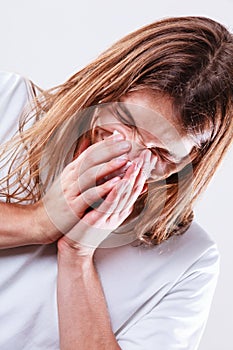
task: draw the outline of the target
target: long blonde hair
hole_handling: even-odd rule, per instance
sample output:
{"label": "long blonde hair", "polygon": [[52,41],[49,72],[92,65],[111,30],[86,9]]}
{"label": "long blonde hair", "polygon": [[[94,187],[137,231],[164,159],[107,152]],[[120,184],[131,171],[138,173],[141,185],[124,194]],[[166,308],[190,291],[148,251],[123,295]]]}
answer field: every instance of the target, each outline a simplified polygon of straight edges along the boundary
{"label": "long blonde hair", "polygon": [[[169,95],[173,101],[174,112],[180,124],[188,135],[197,143],[192,153],[192,162],[179,172],[172,175],[164,181],[150,184],[149,192],[138,199],[137,206],[143,208],[143,213],[137,225],[138,238],[148,244],[158,244],[172,235],[185,232],[193,220],[193,205],[198,196],[203,192],[220,163],[232,140],[233,132],[232,104],[233,90],[233,38],[224,26],[210,19],[201,17],[179,17],[165,19],[146,26],[124,37],[103,53],[93,62],[75,74],[65,83],[55,88],[37,93],[34,100],[34,110],[24,114],[20,121],[19,136],[2,147],[2,167],[4,162],[4,154],[12,153],[12,161],[8,175],[0,181],[2,188],[1,194],[9,203],[13,200],[22,203],[26,201],[36,202],[44,195],[45,189],[61,171],[64,165],[61,161],[61,155],[73,126],[78,130],[77,141],[80,135],[88,135],[92,120],[92,113],[84,113],[87,108],[98,104],[119,101],[120,97],[128,92],[146,88]],[[46,147],[47,162],[43,165],[47,168],[46,180],[41,181],[41,159]],[[25,127],[31,119],[35,120],[30,127]],[[193,184],[190,189],[190,177]]]}

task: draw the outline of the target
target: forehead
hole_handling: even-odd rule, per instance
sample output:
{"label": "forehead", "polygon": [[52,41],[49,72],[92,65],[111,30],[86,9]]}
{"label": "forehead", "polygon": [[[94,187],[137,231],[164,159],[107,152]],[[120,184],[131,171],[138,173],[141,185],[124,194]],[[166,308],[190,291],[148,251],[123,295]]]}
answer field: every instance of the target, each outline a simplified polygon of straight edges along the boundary
{"label": "forehead", "polygon": [[189,144],[191,140],[188,140],[185,136],[177,118],[175,118],[171,100],[160,93],[159,95],[149,93],[144,91],[137,91],[128,94],[121,98],[119,104],[108,104],[101,110],[97,124],[103,126],[107,126],[113,129],[119,121],[116,115],[116,113],[128,121],[126,122],[130,125],[131,121],[139,131],[145,142],[150,143],[154,143],[158,146],[164,147],[171,150],[180,157],[186,156],[194,145]]}
{"label": "forehead", "polygon": [[166,139],[166,135],[171,134],[176,137],[180,138],[182,135],[182,129],[179,123],[177,118],[175,118],[171,99],[162,94],[150,93],[147,91],[136,91],[129,94],[121,98],[121,101],[124,105],[130,112],[132,114],[136,124],[136,126],[155,136],[156,136],[158,130],[162,132]]}

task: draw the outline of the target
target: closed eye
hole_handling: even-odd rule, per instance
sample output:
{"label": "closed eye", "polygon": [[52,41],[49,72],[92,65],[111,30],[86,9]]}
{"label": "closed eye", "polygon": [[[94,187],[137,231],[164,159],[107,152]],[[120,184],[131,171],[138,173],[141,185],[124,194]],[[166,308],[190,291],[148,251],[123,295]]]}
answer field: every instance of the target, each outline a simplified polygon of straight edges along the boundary
{"label": "closed eye", "polygon": [[158,147],[152,147],[150,148],[149,148],[151,152],[157,156],[158,156],[163,160],[170,163],[177,163],[177,161],[175,161],[173,156],[167,151]]}
{"label": "closed eye", "polygon": [[97,127],[94,130],[94,134],[95,138],[100,139],[98,140],[102,140],[106,137],[108,137],[112,135],[112,131],[109,131],[103,128]]}

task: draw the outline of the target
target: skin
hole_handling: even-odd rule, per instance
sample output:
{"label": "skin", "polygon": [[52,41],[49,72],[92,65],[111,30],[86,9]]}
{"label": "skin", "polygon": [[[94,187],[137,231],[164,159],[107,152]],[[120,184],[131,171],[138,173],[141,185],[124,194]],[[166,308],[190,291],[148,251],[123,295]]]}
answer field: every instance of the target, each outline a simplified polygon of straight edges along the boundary
{"label": "skin", "polygon": [[[194,146],[193,140],[185,135],[178,123],[177,118],[175,118],[171,99],[167,96],[162,95],[148,90],[142,90],[129,93],[119,100],[131,115],[138,132],[137,135],[133,135],[132,127],[125,125],[119,121],[114,113],[114,110],[109,103],[103,108],[98,110],[96,114],[97,120],[95,124],[96,129],[97,139],[103,139],[109,135],[115,130],[124,135],[126,139],[131,141],[132,145],[130,152],[128,152],[128,159],[132,161],[145,149],[153,150],[153,154],[158,160],[156,165],[151,172],[151,179],[155,180],[159,180],[167,178],[173,173],[182,169],[186,164],[190,162],[189,154]],[[125,115],[118,109],[123,116]],[[169,155],[170,152],[175,155]]]}
{"label": "skin", "polygon": [[[148,149],[154,151],[149,153],[143,169],[144,178],[162,179],[182,169],[186,164],[190,162],[189,153],[194,145],[192,141],[182,133],[176,124],[176,120],[173,115],[172,104],[168,97],[145,90],[130,93],[120,99],[125,104],[132,114],[140,134],[140,138],[134,138],[131,128],[121,123],[107,110],[102,111],[95,126],[97,130],[95,144],[90,146],[88,141],[84,139],[83,143],[74,157],[73,161],[64,170],[59,180],[55,182],[42,200],[32,205],[25,206],[21,205],[0,203],[1,227],[1,235],[0,248],[6,248],[31,244],[48,244],[57,240],[64,234],[68,233],[81,218],[90,204],[109,194],[116,184],[110,181],[103,181],[103,179],[110,179],[117,176],[116,180],[122,177],[129,166],[127,161],[136,161]],[[174,152],[179,161],[165,156],[157,148],[163,147]],[[115,129],[120,135],[112,136]],[[141,192],[147,190],[145,185]],[[12,224],[12,216],[16,218]],[[123,222],[120,218],[119,225]],[[28,232],[27,227],[32,229]],[[126,148],[122,148],[125,143]],[[89,216],[84,219],[89,219]]]}
{"label": "skin", "polygon": [[[157,156],[145,147],[141,147],[139,142],[135,146],[131,130],[120,124],[115,125],[115,121],[110,114],[98,118],[98,130],[104,132],[101,137],[102,141],[95,140],[96,145],[107,145],[112,136],[108,137],[116,130],[127,139],[132,141],[127,153],[126,159],[134,162],[122,173],[123,166],[116,170],[123,177],[111,188],[104,202],[100,205],[99,210],[92,209],[70,232],[58,241],[58,296],[60,337],[62,350],[83,349],[120,349],[113,333],[101,285],[94,266],[93,257],[96,247],[110,232],[124,221],[132,210],[132,206],[141,192],[147,178],[155,174],[159,160]],[[193,146],[190,140],[183,136],[180,141],[186,145],[186,154],[182,148],[177,147],[176,152],[180,152],[177,156],[182,157],[181,164],[176,165],[164,164],[162,159],[160,171],[163,163],[163,173],[170,174],[186,164],[188,155]],[[145,107],[155,108],[154,101],[152,106],[151,96],[141,96],[137,93],[130,97],[130,103],[133,97],[137,104],[141,103]],[[113,147],[107,148],[103,147],[104,155],[96,152],[100,158],[95,159],[95,165],[104,158],[109,160],[112,153],[117,149],[119,141]],[[105,172],[105,167],[97,170],[101,177],[115,173],[110,159]],[[161,110],[157,104],[156,112],[163,112],[163,118],[171,118],[171,106],[167,105],[166,109]],[[89,244],[94,240],[82,242],[83,235],[77,235],[80,231],[85,236],[98,237],[94,245]],[[175,136],[167,132],[166,136],[170,143],[170,147]],[[144,140],[143,144],[147,146],[145,142],[152,142],[155,147],[160,140],[154,144],[155,138],[148,140]],[[89,170],[90,164],[85,164],[83,171]],[[161,126],[160,130],[160,139],[165,133]],[[84,180],[83,188],[89,187]],[[94,158],[89,161],[94,163]],[[91,326],[91,338],[89,331]],[[169,145],[168,141],[163,143]],[[97,175],[95,170],[93,176]],[[107,159],[104,157],[108,153]]]}
{"label": "skin", "polygon": [[[115,120],[109,111],[105,111],[97,120],[96,127],[98,131],[94,144],[90,146],[85,139],[74,159],[64,170],[59,178],[53,184],[42,200],[33,205],[25,207],[3,204],[0,208],[0,214],[3,218],[3,223],[12,222],[2,226],[1,237],[1,248],[30,244],[46,244],[58,240],[58,304],[60,339],[60,350],[97,349],[120,349],[113,333],[101,284],[96,271],[93,259],[94,253],[99,244],[114,230],[120,226],[132,212],[133,206],[141,192],[145,189],[145,183],[148,178],[158,179],[166,177],[184,167],[189,159],[188,155],[194,145],[181,131],[171,127],[174,123],[171,101],[163,96],[155,96],[146,91],[132,93],[122,98],[121,102],[126,103],[131,110],[140,133],[140,137],[134,139],[132,129]],[[171,150],[171,146],[180,162],[164,160],[156,149],[162,146]],[[104,198],[99,207],[86,211],[92,203],[100,200]],[[31,227],[30,236],[25,228]],[[11,222],[13,213],[15,220]]]}

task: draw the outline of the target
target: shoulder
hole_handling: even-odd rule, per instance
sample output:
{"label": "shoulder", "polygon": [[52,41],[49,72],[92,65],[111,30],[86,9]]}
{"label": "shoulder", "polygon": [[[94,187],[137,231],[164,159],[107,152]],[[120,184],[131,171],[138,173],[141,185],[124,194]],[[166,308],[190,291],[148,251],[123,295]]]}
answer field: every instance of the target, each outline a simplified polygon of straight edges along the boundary
{"label": "shoulder", "polygon": [[21,89],[26,89],[27,91],[27,85],[29,85],[28,80],[22,76],[16,73],[12,72],[10,72],[0,71],[0,93],[1,99],[5,94],[9,95],[10,93],[14,93],[16,90]]}
{"label": "shoulder", "polygon": [[[171,237],[166,241],[157,246],[151,247],[134,247],[132,243],[114,248],[96,249],[95,259],[97,267],[104,280],[108,280],[109,276],[115,276],[123,285],[129,281],[130,276],[134,276],[135,288],[138,289],[137,285],[147,285],[149,280],[151,282],[150,287],[155,289],[162,285],[168,286],[172,289],[179,281],[184,279],[193,274],[200,276],[204,276],[208,280],[217,279],[219,272],[219,250],[213,238],[197,223],[193,222],[184,234]],[[127,263],[127,270],[125,267]]]}
{"label": "shoulder", "polygon": [[180,246],[177,250],[175,262],[180,266],[180,274],[174,285],[175,290],[184,290],[181,288],[185,288],[189,289],[190,293],[196,293],[199,295],[199,299],[205,300],[206,303],[212,300],[213,295],[218,279],[220,267],[220,253],[217,245],[211,234],[201,227],[195,220],[185,234],[181,237]]}
{"label": "shoulder", "polygon": [[[129,257],[125,262],[127,269],[122,269],[124,276],[123,281],[115,269],[109,289],[116,278],[117,282],[121,281],[120,289],[118,285],[116,299],[122,298],[117,305],[117,310],[113,316],[113,324],[116,324],[118,342],[121,347],[128,350],[135,349],[152,349],[155,343],[159,349],[183,349],[184,345],[191,349],[197,348],[207,321],[217,281],[218,274],[219,254],[216,244],[210,235],[194,221],[188,230],[182,235],[172,237],[160,245],[149,250],[138,250],[137,259],[131,264]],[[126,319],[122,327],[117,318],[117,311],[124,315],[124,308],[120,305],[127,305]],[[130,269],[130,273],[126,274],[124,270]],[[106,287],[107,293],[112,297],[113,292],[109,293]],[[114,310],[114,306],[109,302],[110,307]],[[123,303],[127,298],[127,303]],[[137,263],[141,260],[141,264]],[[133,264],[135,269],[133,272]]]}
{"label": "shoulder", "polygon": [[181,279],[185,279],[189,276],[199,276],[200,279],[204,278],[207,280],[216,280],[219,273],[220,255],[218,247],[213,237],[195,221],[193,221],[188,230],[183,235],[172,237],[170,241],[167,242],[167,248],[168,260],[169,256],[173,263],[173,268],[171,267],[173,272],[175,271],[179,273],[177,281]]}
{"label": "shoulder", "polygon": [[[217,246],[212,237],[198,223],[193,222],[184,234],[171,237],[159,245],[151,247],[135,246],[131,243],[117,247],[97,249],[95,255],[95,262],[102,284],[110,312],[114,330],[119,329],[124,333],[144,320],[153,323],[152,328],[161,327],[161,319],[165,320],[160,334],[163,334],[172,317],[182,320],[179,324],[180,330],[184,329],[186,323],[190,325],[190,330],[194,329],[193,321],[200,330],[206,319],[215,288],[219,271],[219,254]],[[156,341],[153,336],[148,336],[150,346],[142,348],[151,349]],[[167,344],[160,348],[168,348]],[[175,336],[174,343],[178,341]]]}
{"label": "shoulder", "polygon": [[180,246],[179,250],[184,251],[192,252],[190,259],[198,259],[204,256],[215,256],[218,261],[219,257],[219,251],[216,243],[210,232],[208,232],[195,221],[193,221],[189,228],[183,235],[174,237],[171,241],[171,245],[175,247]]}
{"label": "shoulder", "polygon": [[183,236],[181,240],[181,247],[180,253],[182,254],[181,261],[185,260],[189,261],[189,270],[196,269],[198,268],[211,275],[215,275],[219,273],[220,253],[216,242],[210,233],[203,229],[195,220],[187,231]]}
{"label": "shoulder", "polygon": [[132,266],[142,267],[146,265],[148,271],[149,265],[152,270],[162,263],[169,267],[170,263],[173,267],[172,269],[183,271],[194,263],[203,259],[209,258],[212,262],[214,260],[219,261],[219,252],[216,243],[210,234],[205,231],[195,220],[190,226],[186,232],[181,235],[172,236],[168,240],[163,242],[159,245],[151,247],[146,247],[142,246],[136,247],[132,244],[127,244],[113,248],[108,249],[108,248],[97,250],[97,256],[100,263],[106,261],[111,260],[115,257],[126,258],[128,266],[132,261]]}
{"label": "shoulder", "polygon": [[32,96],[33,94],[31,84],[29,80],[23,77],[18,74],[9,72],[0,72],[0,120],[1,124],[0,137],[0,144],[1,144],[10,139],[14,135],[18,128],[18,124],[19,118],[24,108]]}
{"label": "shoulder", "polygon": [[8,72],[0,71],[0,106],[1,116],[3,113],[3,108],[4,110],[8,107],[12,107],[14,101],[14,107],[17,102],[20,104],[23,104],[33,96],[32,85],[30,80],[16,73],[12,72]]}

